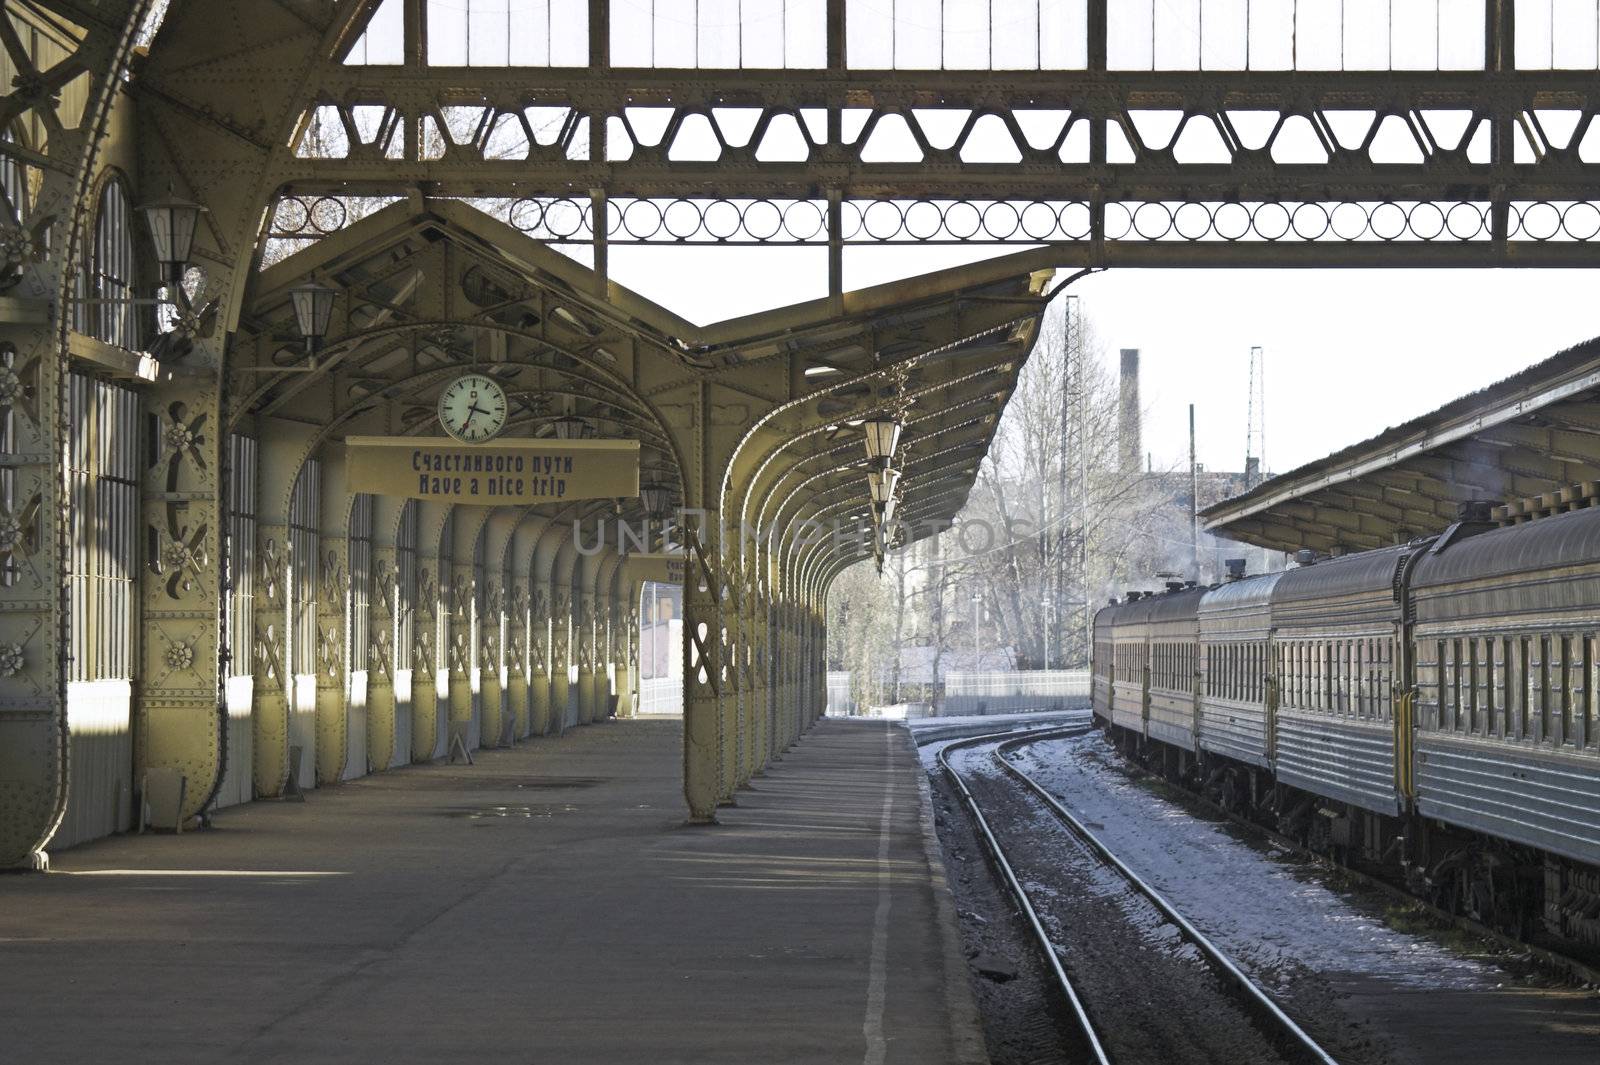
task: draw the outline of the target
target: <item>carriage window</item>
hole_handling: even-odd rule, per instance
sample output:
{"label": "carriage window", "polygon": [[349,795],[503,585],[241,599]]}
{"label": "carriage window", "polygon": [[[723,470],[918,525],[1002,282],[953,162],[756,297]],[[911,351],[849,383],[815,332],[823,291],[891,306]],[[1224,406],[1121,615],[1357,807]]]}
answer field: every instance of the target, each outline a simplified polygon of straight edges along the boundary
{"label": "carriage window", "polygon": [[1475,637],[1469,640],[1471,689],[1469,703],[1469,719],[1466,731],[1479,735],[1483,730],[1483,722],[1487,707],[1485,645],[1481,639]]}
{"label": "carriage window", "polygon": [[1490,639],[1487,643],[1486,657],[1489,674],[1487,688],[1485,734],[1506,736],[1506,725],[1505,714],[1508,696],[1506,683],[1509,661],[1509,641]]}
{"label": "carriage window", "polygon": [[1318,666],[1321,676],[1319,687],[1319,698],[1323,711],[1334,711],[1333,682],[1333,674],[1334,650],[1332,641],[1323,641],[1318,647]]}
{"label": "carriage window", "polygon": [[1558,716],[1556,734],[1550,738],[1557,745],[1571,742],[1573,734],[1572,714],[1575,680],[1572,669],[1573,659],[1571,636],[1560,636],[1555,665],[1553,695],[1556,702],[1554,711]]}
{"label": "carriage window", "polygon": [[1595,652],[1596,636],[1588,635],[1582,638],[1583,646],[1583,697],[1580,707],[1581,735],[1574,741],[1583,746],[1594,746],[1596,741],[1596,722],[1595,671],[1596,659]]}
{"label": "carriage window", "polygon": [[1533,675],[1531,665],[1532,640],[1522,636],[1511,647],[1515,663],[1507,663],[1511,674],[1508,678],[1508,704],[1512,717],[1512,734],[1517,740],[1527,739],[1530,734],[1531,704],[1533,700]]}
{"label": "carriage window", "polygon": [[1462,725],[1464,713],[1463,688],[1465,665],[1461,639],[1451,640],[1449,649],[1450,655],[1449,665],[1450,699],[1448,729],[1459,731]]}
{"label": "carriage window", "polygon": [[1365,719],[1370,716],[1369,680],[1367,670],[1369,666],[1371,641],[1365,639],[1357,641],[1355,648],[1355,711],[1358,718]]}
{"label": "carriage window", "polygon": [[1549,688],[1550,636],[1531,636],[1523,645],[1528,664],[1528,704],[1523,710],[1523,739],[1540,740],[1549,730],[1549,721],[1546,716],[1550,706],[1545,694]]}
{"label": "carriage window", "polygon": [[1338,641],[1335,646],[1336,658],[1336,694],[1337,712],[1342,716],[1352,716],[1353,710],[1351,703],[1350,674],[1349,662],[1352,645],[1350,641]]}
{"label": "carriage window", "polygon": [[1434,673],[1435,689],[1438,693],[1434,703],[1434,728],[1441,729],[1450,728],[1445,720],[1446,708],[1450,703],[1450,677],[1445,671],[1445,641],[1441,640],[1434,646]]}

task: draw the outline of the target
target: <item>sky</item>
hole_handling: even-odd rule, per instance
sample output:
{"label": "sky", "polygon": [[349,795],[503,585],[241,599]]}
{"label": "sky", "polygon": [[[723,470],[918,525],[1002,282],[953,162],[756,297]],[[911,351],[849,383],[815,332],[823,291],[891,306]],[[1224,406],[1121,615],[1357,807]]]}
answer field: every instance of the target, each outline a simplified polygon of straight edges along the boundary
{"label": "sky", "polygon": [[[1343,270],[1113,269],[1075,282],[1080,312],[1092,323],[1113,372],[1121,347],[1140,348],[1144,443],[1158,469],[1187,465],[1187,404],[1196,404],[1197,460],[1208,469],[1242,470],[1245,450],[1249,353],[1253,344],[1264,348],[1266,383],[1265,453],[1269,472],[1284,472],[1440,406],[1600,333],[1599,274],[1578,270]],[[613,278],[694,321],[710,321],[826,294],[824,253],[817,249],[613,248]],[[847,249],[846,288],[858,288],[973,255],[968,249],[930,248]]]}

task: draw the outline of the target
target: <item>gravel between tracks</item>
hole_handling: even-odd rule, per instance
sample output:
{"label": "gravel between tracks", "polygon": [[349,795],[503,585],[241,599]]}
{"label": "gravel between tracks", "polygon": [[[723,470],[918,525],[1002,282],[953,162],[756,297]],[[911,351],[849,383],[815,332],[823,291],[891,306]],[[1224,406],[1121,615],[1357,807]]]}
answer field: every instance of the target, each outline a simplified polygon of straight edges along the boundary
{"label": "gravel between tracks", "polygon": [[1200,1065],[1204,1063],[1301,1062],[1303,1054],[1241,1002],[1237,993],[1148,901],[1103,863],[1036,798],[1011,779],[992,761],[993,745],[986,744],[953,753],[950,760],[973,793],[1051,935],[1112,1059],[1120,1065]]}
{"label": "gravel between tracks", "polygon": [[[942,773],[932,767],[929,776],[936,828],[946,859],[946,870],[955,899],[969,968],[969,978],[983,1023],[985,1041],[992,1065],[1049,1065],[1082,1061],[1080,1041],[1025,924],[988,865],[986,853],[965,810]],[[934,766],[933,756],[945,743],[933,742],[920,750],[925,766]],[[983,974],[979,969],[996,966],[1015,974],[1004,981]]]}

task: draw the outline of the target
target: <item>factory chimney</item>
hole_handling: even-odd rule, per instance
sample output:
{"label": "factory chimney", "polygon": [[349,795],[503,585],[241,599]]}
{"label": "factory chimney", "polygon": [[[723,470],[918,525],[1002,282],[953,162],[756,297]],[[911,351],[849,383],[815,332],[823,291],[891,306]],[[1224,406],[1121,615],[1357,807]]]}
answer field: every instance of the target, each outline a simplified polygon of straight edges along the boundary
{"label": "factory chimney", "polygon": [[1139,386],[1139,349],[1121,349],[1120,393],[1118,422],[1120,470],[1126,474],[1136,474],[1140,471],[1141,439]]}

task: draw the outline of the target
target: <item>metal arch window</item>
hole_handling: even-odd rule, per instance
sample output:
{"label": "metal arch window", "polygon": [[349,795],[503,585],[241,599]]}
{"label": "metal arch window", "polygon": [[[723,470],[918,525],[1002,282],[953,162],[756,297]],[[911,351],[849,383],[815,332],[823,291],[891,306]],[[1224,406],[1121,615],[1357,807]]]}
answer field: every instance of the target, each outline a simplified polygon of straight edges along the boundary
{"label": "metal arch window", "polygon": [[138,468],[138,397],[132,390],[73,372],[68,380],[70,424],[74,427],[68,442],[69,520],[71,555],[69,641],[70,653],[69,680],[132,679],[135,631],[135,598],[132,585],[137,570]]}
{"label": "metal arch window", "polygon": [[400,514],[396,539],[395,606],[396,618],[395,669],[402,668],[402,662],[410,662],[413,643],[417,572],[418,511],[415,500],[409,500],[404,503]]}
{"label": "metal arch window", "polygon": [[321,483],[319,460],[312,458],[306,460],[294,484],[289,510],[290,592],[292,606],[291,673],[302,675],[316,672],[318,604],[317,603],[320,545],[320,505]]}
{"label": "metal arch window", "polygon": [[251,675],[254,643],[254,608],[259,444],[255,439],[239,434],[230,434],[228,441],[228,572],[230,583],[229,640],[230,656],[228,675],[238,677]]}
{"label": "metal arch window", "polygon": [[83,274],[87,279],[86,319],[79,329],[104,342],[129,350],[138,350],[139,343],[135,305],[130,301],[137,295],[132,232],[132,212],[122,179],[114,177],[105,183],[101,193],[92,234],[92,243],[85,261]]}
{"label": "metal arch window", "polygon": [[[28,166],[9,153],[0,152],[0,191],[4,197],[5,224],[23,226],[29,218],[31,206]],[[9,145],[17,143],[17,138],[8,130],[0,135],[0,140]]]}
{"label": "metal arch window", "polygon": [[[8,514],[18,515],[18,503],[16,497],[16,466],[4,462],[0,467],[0,504]],[[9,456],[16,451],[16,405],[9,405],[0,409],[0,455]],[[19,574],[14,551],[7,551],[0,559],[0,587],[11,587],[16,584]],[[0,353],[0,364],[9,369],[14,367],[18,356],[13,348]],[[36,521],[31,527],[22,530],[23,535],[37,535],[37,525]]]}
{"label": "metal arch window", "polygon": [[427,62],[434,66],[526,66],[581,67],[587,65],[589,53],[589,5],[580,0],[425,0]]}
{"label": "metal arch window", "polygon": [[374,497],[366,492],[353,495],[350,509],[348,529],[348,563],[350,579],[349,668],[353,673],[369,669],[373,543]]}

